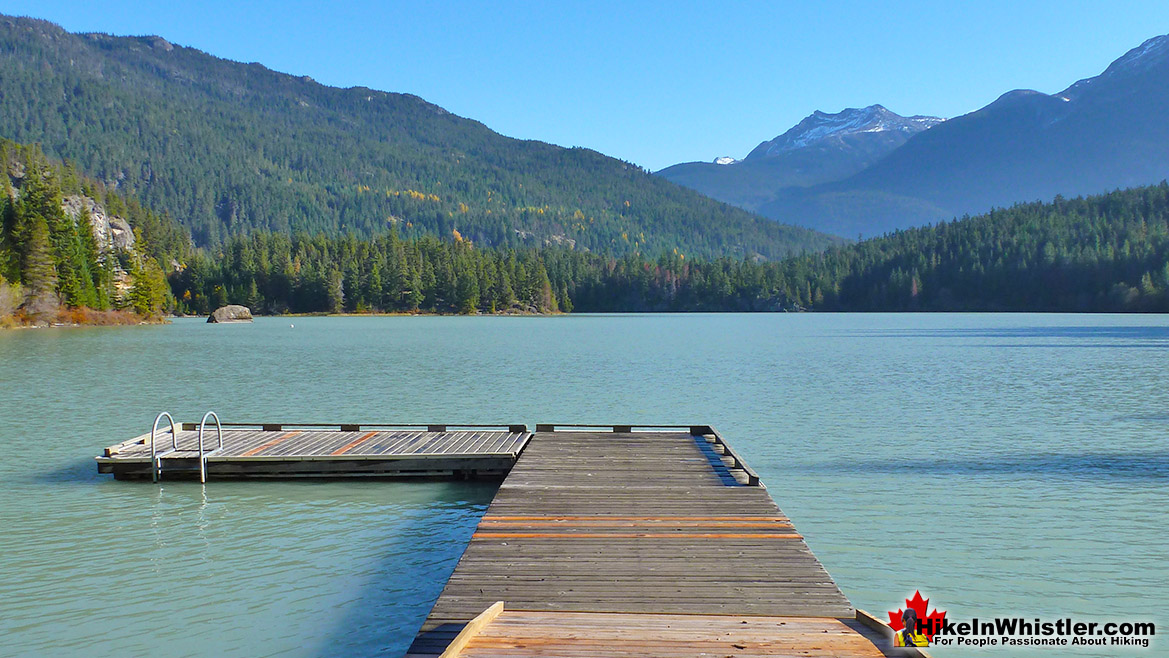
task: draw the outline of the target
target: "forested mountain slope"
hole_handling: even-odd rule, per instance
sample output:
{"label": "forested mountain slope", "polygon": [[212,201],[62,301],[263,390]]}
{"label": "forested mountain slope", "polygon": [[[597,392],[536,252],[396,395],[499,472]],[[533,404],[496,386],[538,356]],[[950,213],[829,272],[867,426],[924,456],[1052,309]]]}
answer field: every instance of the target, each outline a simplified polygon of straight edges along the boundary
{"label": "forested mountain slope", "polygon": [[790,259],[780,265],[789,284],[786,290],[814,308],[829,310],[1123,311],[1169,311],[1169,184],[1163,184],[1068,200],[1058,196],[1053,202],[1021,204],[975,217],[895,233],[817,255]]}
{"label": "forested mountain slope", "polygon": [[654,258],[631,254],[619,258],[558,247],[520,250],[479,249],[460,241],[402,240],[392,234],[370,241],[261,235],[233,238],[218,258],[196,256],[187,270],[171,278],[176,296],[190,311],[205,312],[228,301],[247,304],[262,311],[437,311],[441,312],[566,311],[616,312],[645,311],[768,311],[791,310],[880,311],[1169,311],[1169,184],[1092,197],[1021,205],[980,216],[902,232],[821,253],[764,263],[735,258],[693,259],[670,253]]}
{"label": "forested mountain slope", "polygon": [[251,64],[228,61],[154,37],[116,37],[99,34],[71,34],[50,23],[33,19],[4,17],[0,19],[0,134],[18,141],[40,143],[49,155],[66,159],[106,183],[136,195],[149,207],[166,210],[190,229],[197,244],[218,244],[228,235],[259,231],[375,235],[394,225],[402,236],[459,234],[482,246],[563,245],[622,253],[678,251],[685,253],[773,258],[828,246],[834,239],[808,230],[786,226],[712,200],[653,176],[638,167],[583,148],[566,149],[540,142],[510,139],[416,97],[361,88],[339,89]]}

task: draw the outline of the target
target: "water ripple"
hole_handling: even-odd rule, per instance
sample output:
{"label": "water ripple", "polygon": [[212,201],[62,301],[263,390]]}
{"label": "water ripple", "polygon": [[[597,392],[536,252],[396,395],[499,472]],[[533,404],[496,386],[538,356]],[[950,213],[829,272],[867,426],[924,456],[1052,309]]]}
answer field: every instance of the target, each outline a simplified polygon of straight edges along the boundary
{"label": "water ripple", "polygon": [[[492,483],[293,481],[132,484],[97,475],[89,458],[102,447],[141,433],[161,408],[191,419],[213,407],[225,421],[266,419],[386,422],[700,422],[715,424],[757,471],[853,603],[877,613],[919,587],[955,614],[1143,618],[1166,623],[1169,507],[1169,446],[1166,442],[1169,376],[1158,353],[1169,345],[1169,323],[1164,316],[718,314],[563,318],[306,318],[291,332],[284,321],[263,319],[228,333],[195,321],[159,327],[63,332],[0,332],[0,530],[0,654],[16,656],[351,656],[401,655],[437,596],[497,486]],[[210,353],[219,360],[190,360],[177,370],[173,355]]]}

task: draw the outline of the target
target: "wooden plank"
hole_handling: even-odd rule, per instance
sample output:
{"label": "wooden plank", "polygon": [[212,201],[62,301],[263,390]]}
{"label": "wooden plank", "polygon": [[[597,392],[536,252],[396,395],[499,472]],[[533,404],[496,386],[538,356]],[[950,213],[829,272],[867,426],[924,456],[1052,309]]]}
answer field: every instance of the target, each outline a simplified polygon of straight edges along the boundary
{"label": "wooden plank", "polygon": [[[875,658],[894,654],[875,644],[846,621],[828,618],[627,613],[588,613],[553,611],[522,611],[513,609],[510,600],[506,609],[499,612],[491,621],[476,628],[474,635],[453,654],[465,658],[544,656],[591,658],[694,658],[714,656],[805,656],[813,658]],[[434,643],[413,646],[408,656],[439,656]],[[434,639],[441,642],[441,633],[436,632]]]}
{"label": "wooden plank", "polygon": [[369,432],[354,440],[347,443],[340,448],[330,453],[333,456],[345,454],[347,452],[361,444],[378,435],[380,433],[376,432]]}
{"label": "wooden plank", "polygon": [[[856,612],[856,621],[862,625],[877,632],[884,638],[892,638],[894,631],[885,621],[863,610],[858,608]],[[912,658],[932,658],[931,654],[921,648],[915,647],[901,647],[896,649],[897,654]]]}
{"label": "wooden plank", "polygon": [[251,456],[259,453],[267,449],[277,445],[283,441],[291,438],[300,434],[300,430],[284,433],[284,434],[244,453],[242,456]]}
{"label": "wooden plank", "polygon": [[[703,437],[686,432],[622,433],[633,428],[612,426],[598,431],[535,433],[504,481],[423,627],[424,631],[449,623],[463,623],[490,600],[508,600],[508,609],[571,612],[712,615],[800,615],[853,618],[855,611],[762,486],[742,486],[750,477],[727,465],[744,465],[720,453]],[[848,641],[872,648],[872,641],[839,624]]]}
{"label": "wooden plank", "polygon": [[440,658],[454,658],[489,624],[504,610],[504,602],[498,601],[490,606],[466,625],[451,642],[442,654]]}

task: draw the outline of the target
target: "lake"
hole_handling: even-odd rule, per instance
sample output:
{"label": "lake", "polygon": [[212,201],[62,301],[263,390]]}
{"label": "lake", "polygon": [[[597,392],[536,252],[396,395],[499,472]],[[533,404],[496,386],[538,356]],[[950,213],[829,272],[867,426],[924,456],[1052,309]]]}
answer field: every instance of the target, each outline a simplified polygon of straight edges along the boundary
{"label": "lake", "polygon": [[[214,409],[225,422],[571,423],[712,424],[750,462],[853,604],[881,616],[918,590],[955,618],[1011,616],[1169,622],[1169,373],[1169,318],[1164,316],[996,315],[729,314],[524,317],[261,318],[251,325],[212,325],[185,319],[166,326],[0,332],[0,654],[18,656],[271,656],[400,655],[423,620],[495,490],[493,483],[353,481],[121,482],[97,474],[92,459],[103,447],[145,432],[162,409],[190,422]],[[1115,655],[1098,649],[1035,651],[1042,655]],[[937,649],[938,656],[987,655],[987,650]]]}

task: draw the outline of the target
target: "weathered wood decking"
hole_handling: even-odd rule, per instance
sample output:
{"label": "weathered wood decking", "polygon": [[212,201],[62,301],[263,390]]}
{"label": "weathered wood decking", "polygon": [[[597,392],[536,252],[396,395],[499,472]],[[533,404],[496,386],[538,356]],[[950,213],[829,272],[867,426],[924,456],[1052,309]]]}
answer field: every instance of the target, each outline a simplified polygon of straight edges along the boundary
{"label": "weathered wood decking", "polygon": [[440,656],[465,625],[496,602],[503,602],[507,611],[481,628],[459,656],[606,656],[719,655],[882,656],[888,641],[856,622],[856,612],[754,475],[708,427],[676,432],[537,431],[500,488],[410,650],[411,657]]}
{"label": "weathered wood decking", "polygon": [[730,615],[692,615],[544,612],[501,610],[472,630],[452,653],[462,658],[537,657],[611,658],[622,657],[665,658],[669,657],[738,658],[770,656],[813,658],[879,658],[889,653],[880,647],[888,642],[884,636],[850,619]]}
{"label": "weathered wood decking", "polygon": [[[748,656],[926,656],[914,649],[891,653],[888,628],[853,608],[747,464],[707,425],[636,432],[632,426],[587,427],[538,425],[534,435],[523,425],[488,426],[224,425],[222,448],[213,429],[203,435],[208,478],[330,476],[507,475],[409,651],[411,658],[512,656],[619,657]],[[172,439],[169,431],[155,433],[163,479],[199,475],[198,431],[185,423]],[[110,447],[97,459],[99,470],[123,478],[152,477],[150,434]]]}
{"label": "weathered wood decking", "polygon": [[[455,428],[428,426],[391,428],[375,426],[341,425],[332,427],[260,424],[245,426],[224,426],[222,449],[215,429],[209,426],[203,435],[208,477],[217,478],[328,476],[332,477],[381,476],[503,475],[511,468],[530,436],[524,425]],[[198,432],[192,424],[184,424],[173,442],[169,430],[155,433],[163,479],[199,476]],[[150,433],[128,441],[108,448],[97,460],[100,473],[113,473],[118,478],[152,478]]]}

